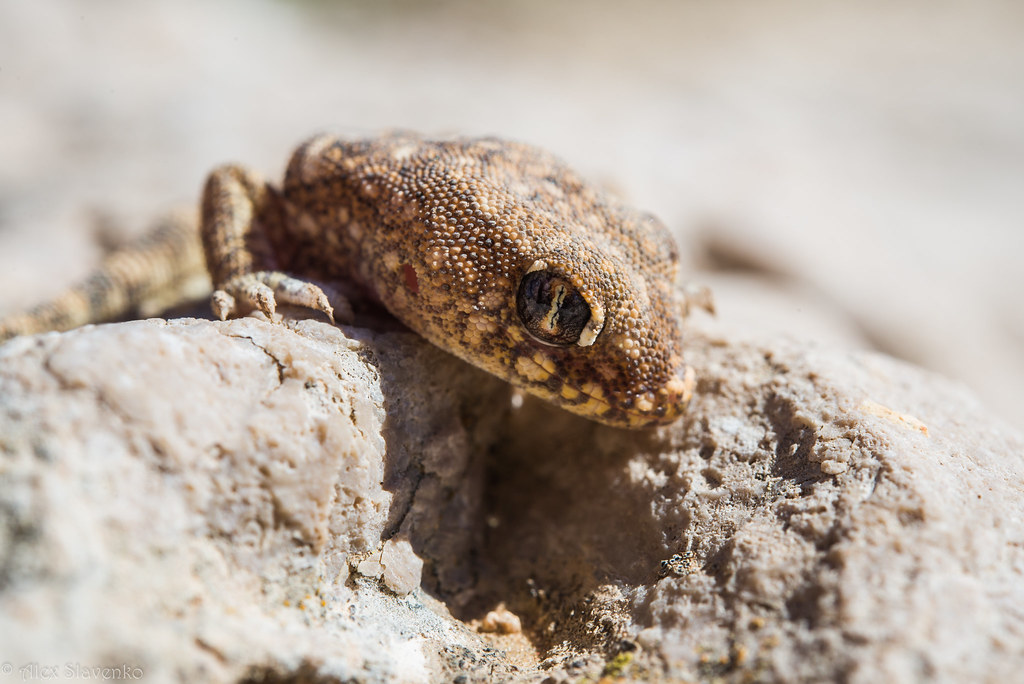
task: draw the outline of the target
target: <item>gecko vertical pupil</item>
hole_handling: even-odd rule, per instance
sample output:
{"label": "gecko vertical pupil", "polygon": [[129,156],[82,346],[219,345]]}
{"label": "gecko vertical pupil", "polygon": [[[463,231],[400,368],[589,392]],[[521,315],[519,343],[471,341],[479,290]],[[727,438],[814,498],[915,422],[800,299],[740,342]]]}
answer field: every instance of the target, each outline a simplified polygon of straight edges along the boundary
{"label": "gecko vertical pupil", "polygon": [[520,282],[516,302],[518,315],[531,335],[542,342],[553,345],[566,346],[576,343],[591,316],[590,307],[575,287],[561,275],[548,270],[538,270],[526,274]]}

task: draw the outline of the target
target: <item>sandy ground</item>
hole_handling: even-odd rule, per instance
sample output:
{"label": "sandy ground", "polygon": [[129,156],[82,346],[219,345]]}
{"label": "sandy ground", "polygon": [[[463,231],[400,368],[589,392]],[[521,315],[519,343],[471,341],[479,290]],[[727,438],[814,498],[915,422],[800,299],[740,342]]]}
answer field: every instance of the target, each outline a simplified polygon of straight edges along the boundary
{"label": "sandy ground", "polygon": [[[786,330],[794,336],[880,349],[964,381],[996,412],[1020,426],[1024,423],[1024,224],[1024,6],[1010,1],[946,2],[657,2],[368,3],[233,1],[32,0],[0,3],[0,313],[43,298],[89,270],[99,256],[94,225],[111,217],[129,232],[169,206],[194,201],[206,170],[226,160],[244,161],[271,175],[279,174],[293,145],[318,129],[360,135],[398,126],[433,133],[497,134],[541,144],[660,216],[676,231],[687,257],[690,280],[715,285],[724,324]],[[765,301],[751,302],[738,281],[764,284]]]}

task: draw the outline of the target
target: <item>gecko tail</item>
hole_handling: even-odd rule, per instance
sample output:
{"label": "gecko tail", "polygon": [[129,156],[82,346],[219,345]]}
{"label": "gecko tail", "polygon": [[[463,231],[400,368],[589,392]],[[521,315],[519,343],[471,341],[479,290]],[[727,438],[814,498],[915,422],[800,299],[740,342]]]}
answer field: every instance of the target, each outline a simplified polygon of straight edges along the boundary
{"label": "gecko tail", "polygon": [[195,211],[178,211],[164,216],[151,231],[109,253],[93,273],[52,300],[26,311],[0,319],[0,342],[15,336],[67,330],[87,324],[121,319],[133,315],[145,317],[201,297],[211,291],[198,229],[198,218]]}

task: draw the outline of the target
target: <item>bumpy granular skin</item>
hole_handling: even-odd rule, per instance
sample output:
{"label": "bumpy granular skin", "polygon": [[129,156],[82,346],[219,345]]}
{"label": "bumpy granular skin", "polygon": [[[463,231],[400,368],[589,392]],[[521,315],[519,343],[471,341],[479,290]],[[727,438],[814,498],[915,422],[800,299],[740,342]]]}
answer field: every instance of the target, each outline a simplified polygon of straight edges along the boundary
{"label": "bumpy granular skin", "polygon": [[[514,384],[578,414],[612,425],[637,426],[669,422],[678,417],[686,402],[681,328],[682,306],[676,294],[677,251],[670,235],[657,218],[626,206],[581,179],[554,156],[529,146],[492,139],[433,141],[402,135],[348,143],[326,135],[309,141],[294,154],[282,189],[287,220],[279,222],[285,233],[272,237],[274,253],[288,257],[283,269],[327,280],[352,277],[371,290],[394,315],[429,341]],[[581,294],[590,310],[588,326],[578,340],[562,345],[545,344],[528,330],[516,308],[521,279],[530,270],[548,271]]]}

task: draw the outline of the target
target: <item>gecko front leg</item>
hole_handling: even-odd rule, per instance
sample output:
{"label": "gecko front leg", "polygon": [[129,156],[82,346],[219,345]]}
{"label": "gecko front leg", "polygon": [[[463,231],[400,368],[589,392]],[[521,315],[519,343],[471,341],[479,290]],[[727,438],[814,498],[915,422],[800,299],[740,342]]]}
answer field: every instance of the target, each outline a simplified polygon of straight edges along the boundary
{"label": "gecko front leg", "polygon": [[[203,191],[201,235],[208,268],[214,287],[211,303],[214,314],[223,320],[230,316],[257,309],[272,319],[278,303],[297,305],[323,312],[334,323],[334,308],[324,286],[303,280],[282,271],[275,247],[288,232],[285,223],[287,219],[277,192],[252,171],[237,165],[227,165],[214,170],[209,176]],[[347,303],[339,302],[335,294],[335,303],[341,303],[343,313],[348,311]]]}

